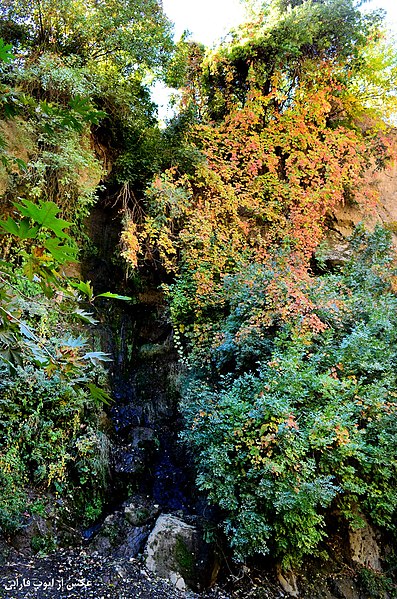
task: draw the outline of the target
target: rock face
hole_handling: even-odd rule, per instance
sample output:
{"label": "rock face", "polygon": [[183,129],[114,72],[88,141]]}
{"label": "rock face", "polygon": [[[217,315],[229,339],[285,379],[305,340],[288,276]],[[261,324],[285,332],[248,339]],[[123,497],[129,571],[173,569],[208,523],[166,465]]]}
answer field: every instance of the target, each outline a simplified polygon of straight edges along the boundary
{"label": "rock face", "polygon": [[385,170],[369,172],[366,176],[371,182],[371,186],[380,197],[374,206],[365,208],[354,203],[348,203],[334,211],[333,215],[328,215],[327,222],[327,231],[322,249],[319,253],[322,260],[331,265],[340,265],[349,258],[347,239],[352,233],[357,224],[363,222],[367,228],[372,229],[378,224],[386,225],[393,233],[393,244],[397,249],[397,161]]}
{"label": "rock face", "polygon": [[365,523],[364,527],[349,531],[349,538],[352,560],[356,563],[376,571],[381,571],[380,553],[380,549],[376,538],[376,534],[374,530],[363,517]]}
{"label": "rock face", "polygon": [[123,473],[128,474],[139,474],[143,472],[148,464],[156,447],[156,440],[154,430],[150,428],[137,426],[131,429],[124,444],[115,447],[113,454],[114,468],[114,472],[119,474]]}
{"label": "rock face", "polygon": [[178,589],[183,590],[187,587],[196,590],[200,590],[208,586],[217,574],[218,566],[213,552],[204,541],[202,535],[197,528],[172,515],[164,514],[158,518],[155,526],[148,539],[145,550],[146,567],[150,571],[163,578],[170,580]]}

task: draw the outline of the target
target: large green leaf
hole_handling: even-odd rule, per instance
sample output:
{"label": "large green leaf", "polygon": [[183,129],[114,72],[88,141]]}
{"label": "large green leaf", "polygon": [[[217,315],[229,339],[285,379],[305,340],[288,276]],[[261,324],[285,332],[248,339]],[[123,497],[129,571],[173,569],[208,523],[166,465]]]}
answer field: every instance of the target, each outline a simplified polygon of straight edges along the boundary
{"label": "large green leaf", "polygon": [[62,230],[71,226],[71,223],[56,217],[60,210],[54,202],[50,201],[40,201],[36,204],[29,200],[23,199],[22,198],[21,203],[14,203],[14,205],[23,216],[30,218],[38,224],[51,230],[58,238],[66,238],[70,237]]}
{"label": "large green leaf", "polygon": [[76,112],[82,117],[83,121],[89,123],[98,124],[100,120],[106,116],[105,112],[94,109],[90,103],[89,99],[79,96],[70,100],[69,105],[72,110]]}
{"label": "large green leaf", "polygon": [[112,358],[110,358],[109,354],[99,351],[95,352],[88,352],[82,356],[83,359],[88,360],[94,365],[96,365],[102,362],[107,362],[112,361]]}
{"label": "large green leaf", "polygon": [[89,301],[90,301],[94,298],[93,288],[90,281],[84,282],[86,281],[80,281],[77,283],[71,283],[72,286],[80,291],[86,296]]}
{"label": "large green leaf", "polygon": [[77,337],[78,338],[70,336],[68,338],[64,338],[60,340],[60,345],[65,347],[76,348],[82,348],[86,346],[87,344],[87,340],[81,336]]}
{"label": "large green leaf", "polygon": [[98,320],[93,317],[92,313],[86,311],[80,308],[76,308],[72,313],[74,315],[84,322],[94,325],[98,323]]}
{"label": "large green leaf", "polygon": [[89,383],[88,386],[91,396],[96,404],[99,405],[103,404],[110,405],[112,399],[108,393],[102,389],[93,384]]}
{"label": "large green leaf", "polygon": [[0,60],[1,62],[10,63],[15,58],[11,51],[12,47],[10,44],[5,44],[3,40],[1,38],[0,41]]}
{"label": "large green leaf", "polygon": [[133,299],[132,297],[128,296],[120,295],[115,293],[109,292],[105,292],[100,294],[99,294],[95,297],[101,297],[115,299],[126,301],[132,301]]}

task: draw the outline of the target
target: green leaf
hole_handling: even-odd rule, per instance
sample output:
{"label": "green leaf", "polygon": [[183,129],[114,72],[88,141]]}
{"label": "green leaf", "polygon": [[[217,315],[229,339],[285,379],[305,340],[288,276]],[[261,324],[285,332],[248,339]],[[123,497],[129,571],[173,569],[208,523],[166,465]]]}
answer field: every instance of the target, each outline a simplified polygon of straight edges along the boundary
{"label": "green leaf", "polygon": [[21,321],[19,325],[20,330],[21,334],[22,335],[26,338],[31,340],[35,340],[36,339],[35,335],[32,330],[25,322]]}
{"label": "green leaf", "polygon": [[94,296],[93,292],[93,288],[90,281],[86,282],[85,281],[81,281],[77,283],[71,283],[72,286],[82,292],[87,298],[90,302],[92,300]]}
{"label": "green leaf", "polygon": [[102,297],[114,299],[117,299],[125,301],[133,301],[133,298],[129,296],[126,296],[117,294],[110,292],[106,292],[104,293],[99,294],[95,297]]}
{"label": "green leaf", "polygon": [[93,365],[97,365],[98,363],[105,362],[109,362],[113,360],[109,356],[109,354],[99,351],[95,352],[88,352],[83,356],[82,357],[83,359],[90,360]]}
{"label": "green leaf", "polygon": [[10,217],[8,217],[7,221],[3,222],[0,223],[0,227],[9,233],[18,236],[19,232],[19,229],[17,223]]}
{"label": "green leaf", "polygon": [[14,157],[13,160],[14,162],[22,172],[27,170],[27,165],[25,161],[19,158]]}
{"label": "green leaf", "polygon": [[7,273],[9,273],[13,271],[14,267],[11,263],[0,259],[0,272]]}
{"label": "green leaf", "polygon": [[94,325],[98,323],[97,319],[93,318],[92,313],[89,313],[80,308],[76,308],[72,313],[82,320],[84,322]]}
{"label": "green leaf", "polygon": [[5,44],[3,40],[1,38],[0,40],[0,60],[1,62],[10,63],[15,57],[12,53],[11,51],[12,47],[10,44]]}
{"label": "green leaf", "polygon": [[33,281],[34,278],[36,273],[37,267],[37,260],[33,257],[35,256],[29,256],[26,261],[23,267],[23,272],[27,277],[29,281]]}
{"label": "green leaf", "polygon": [[21,203],[14,203],[14,205],[22,215],[32,219],[34,221],[43,227],[50,229],[58,238],[66,238],[70,237],[63,231],[63,229],[71,226],[71,223],[56,217],[60,210],[54,202],[50,201],[39,201],[39,205],[22,198]]}
{"label": "green leaf", "polygon": [[89,383],[88,386],[91,396],[96,404],[99,405],[104,404],[109,406],[112,401],[112,399],[108,393],[102,389],[93,384]]}
{"label": "green leaf", "polygon": [[71,337],[61,339],[60,341],[60,345],[63,346],[73,348],[80,348],[85,347],[87,343],[86,339],[80,336],[76,338],[69,336]]}
{"label": "green leaf", "polygon": [[16,366],[22,366],[23,362],[21,352],[12,348],[8,348],[0,350],[0,364],[3,363],[10,371],[14,371]]}
{"label": "green leaf", "polygon": [[39,229],[38,227],[30,227],[30,223],[28,218],[23,219],[18,223],[9,216],[6,222],[0,222],[0,227],[6,231],[22,239],[35,238]]}
{"label": "green leaf", "polygon": [[91,105],[89,99],[79,96],[70,100],[69,105],[72,110],[78,113],[82,117],[84,122],[98,124],[102,118],[106,117],[106,113],[102,111],[94,109]]}
{"label": "green leaf", "polygon": [[50,358],[37,343],[33,340],[25,340],[25,345],[29,348],[32,355],[33,359],[37,366],[42,367],[46,366],[50,362]]}

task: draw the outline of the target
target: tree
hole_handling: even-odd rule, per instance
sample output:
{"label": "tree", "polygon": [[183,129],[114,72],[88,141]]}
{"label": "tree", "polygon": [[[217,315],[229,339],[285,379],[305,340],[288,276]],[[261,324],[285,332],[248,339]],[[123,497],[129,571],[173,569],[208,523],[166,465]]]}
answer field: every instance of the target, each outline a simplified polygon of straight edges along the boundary
{"label": "tree", "polygon": [[177,279],[170,292],[171,303],[175,326],[182,329],[195,348],[210,341],[228,305],[222,290],[224,276],[243,270],[251,262],[269,264],[280,248],[288,249],[289,268],[296,272],[288,281],[292,286],[307,273],[313,253],[322,239],[326,215],[351,197],[369,209],[377,194],[366,183],[364,172],[376,163],[380,167],[388,161],[391,145],[384,133],[386,126],[373,111],[371,121],[362,126],[364,98],[351,99],[359,78],[369,71],[363,56],[369,47],[368,36],[378,37],[376,19],[363,17],[351,2],[303,3],[271,20],[244,27],[241,37],[200,61],[192,62],[182,110],[188,111],[197,101],[197,81],[201,79],[201,113],[190,135],[190,142],[203,155],[190,172],[183,174],[176,168],[156,179],[147,194],[146,218],[144,222],[129,221],[130,230],[125,233],[134,248],[129,257],[140,247],[142,256],[163,260],[167,269],[177,273]]}
{"label": "tree", "polygon": [[[393,452],[396,438],[396,377],[395,370],[397,329],[394,258],[388,232],[377,229],[372,236],[359,229],[352,238],[352,258],[340,272],[312,279],[306,290],[315,311],[325,326],[314,334],[305,327],[303,318],[291,310],[286,318],[281,314],[275,334],[276,315],[284,310],[284,301],[270,305],[272,286],[280,275],[279,271],[259,267],[230,278],[229,287],[233,291],[231,311],[221,330],[222,342],[214,359],[220,360],[232,352],[239,359],[238,368],[231,368],[229,374],[211,381],[207,371],[190,377],[183,403],[186,425],[184,435],[196,459],[198,487],[208,493],[210,501],[221,508],[224,515],[222,524],[238,559],[245,560],[248,556],[271,553],[287,568],[300,566],[308,557],[329,549],[326,542],[332,531],[327,525],[331,511],[346,526],[363,527],[363,516],[396,540],[395,516],[397,508],[396,466]],[[273,323],[264,317],[253,320],[259,314],[265,315],[273,311]]]}
{"label": "tree", "polygon": [[15,43],[22,48],[28,47],[34,56],[47,52],[62,56],[73,55],[79,56],[83,64],[112,62],[121,65],[125,73],[134,71],[143,67],[157,69],[163,66],[172,47],[170,22],[166,19],[157,0],[130,0],[123,2],[117,0],[81,2],[74,0],[7,0],[2,3],[0,35],[7,41]]}

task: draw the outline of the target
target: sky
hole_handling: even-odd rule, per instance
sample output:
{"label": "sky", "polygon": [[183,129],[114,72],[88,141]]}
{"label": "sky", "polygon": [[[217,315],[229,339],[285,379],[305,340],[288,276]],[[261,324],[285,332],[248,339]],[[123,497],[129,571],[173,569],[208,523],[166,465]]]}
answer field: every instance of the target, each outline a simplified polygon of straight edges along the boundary
{"label": "sky", "polygon": [[[201,42],[210,47],[217,43],[230,29],[243,21],[245,12],[243,7],[239,0],[163,0],[163,10],[174,24],[175,40],[179,39],[182,33],[187,29],[191,34],[191,39]],[[397,0],[370,0],[365,3],[363,10],[382,8],[386,10],[387,14],[386,22],[389,29],[397,36]],[[159,107],[159,117],[161,121],[172,114],[167,107],[169,95],[161,84],[156,84],[153,90],[152,97]]]}
{"label": "sky", "polygon": [[206,45],[211,46],[218,39],[230,29],[244,20],[244,10],[239,0],[163,0],[163,8],[168,17],[175,23],[175,38],[178,39],[184,30],[189,30],[192,34],[192,38],[196,41],[200,41]]}

